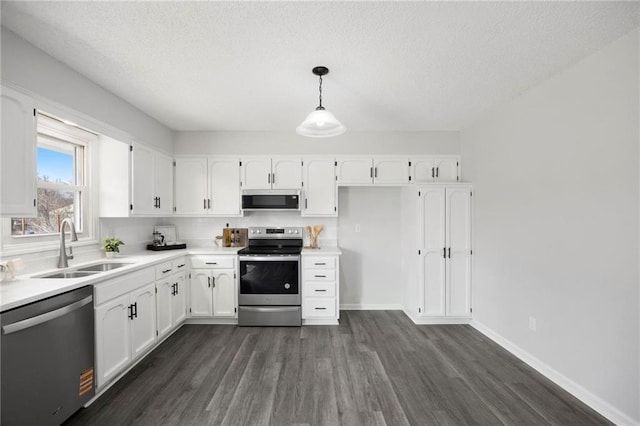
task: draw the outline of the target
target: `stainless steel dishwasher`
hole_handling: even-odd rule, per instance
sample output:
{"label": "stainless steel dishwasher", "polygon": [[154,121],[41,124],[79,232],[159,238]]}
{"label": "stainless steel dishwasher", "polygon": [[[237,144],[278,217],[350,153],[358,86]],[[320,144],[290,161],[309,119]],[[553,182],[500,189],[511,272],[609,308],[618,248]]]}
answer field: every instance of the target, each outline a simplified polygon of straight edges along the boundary
{"label": "stainless steel dishwasher", "polygon": [[1,425],[57,425],[63,422],[95,395],[94,378],[94,328],[93,287],[88,286],[0,313],[1,333],[0,337],[1,371]]}

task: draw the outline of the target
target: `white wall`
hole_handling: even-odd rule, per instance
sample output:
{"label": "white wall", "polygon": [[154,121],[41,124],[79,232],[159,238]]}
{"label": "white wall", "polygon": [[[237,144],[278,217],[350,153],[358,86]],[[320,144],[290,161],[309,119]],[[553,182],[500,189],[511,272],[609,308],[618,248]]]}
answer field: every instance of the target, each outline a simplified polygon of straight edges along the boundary
{"label": "white wall", "polygon": [[297,135],[294,130],[297,124],[293,123],[290,132],[176,132],[174,150],[175,154],[241,155],[275,154],[279,155],[288,154],[326,155],[339,154],[421,154],[430,155],[443,154],[458,155],[460,151],[459,133],[454,131],[366,133],[348,132],[341,136],[330,138],[310,138]]}
{"label": "white wall", "polygon": [[[639,277],[638,273],[639,167],[639,101],[638,35],[636,31],[519,96],[462,133],[463,178],[474,183],[475,228],[473,310],[475,320],[577,385],[596,408],[613,415],[622,423],[640,420],[639,371]],[[528,330],[529,316],[537,318],[537,332]]]}
{"label": "white wall", "polygon": [[[30,92],[38,98],[41,97],[119,130],[116,134],[105,128],[97,128],[91,124],[79,123],[98,131],[106,133],[117,139],[122,138],[122,131],[140,142],[155,146],[169,153],[173,151],[173,136],[171,130],[123,100],[47,54],[2,26],[1,39],[1,74],[2,80]],[[77,117],[72,118],[79,121]]]}
{"label": "white wall", "polygon": [[[401,219],[400,196],[400,188],[390,187],[340,187],[339,192],[339,213],[338,226],[339,244],[342,251],[340,281],[340,304],[349,308],[384,309],[398,309],[402,306],[403,286],[401,268],[400,237]],[[360,231],[355,231],[358,224]]]}

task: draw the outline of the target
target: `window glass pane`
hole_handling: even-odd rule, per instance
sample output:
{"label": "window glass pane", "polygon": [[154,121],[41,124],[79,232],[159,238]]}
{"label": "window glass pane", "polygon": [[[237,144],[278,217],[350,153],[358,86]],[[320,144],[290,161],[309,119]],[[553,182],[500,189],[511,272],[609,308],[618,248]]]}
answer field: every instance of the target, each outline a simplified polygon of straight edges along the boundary
{"label": "window glass pane", "polygon": [[74,161],[74,157],[73,153],[65,152],[39,147],[37,148],[37,173],[39,182],[48,182],[62,184],[75,184]]}
{"label": "window glass pane", "polygon": [[[38,213],[36,218],[13,218],[11,225],[12,235],[27,235],[57,233],[59,232],[59,226],[63,219],[70,218],[75,222],[75,208],[74,203],[75,197],[80,195],[72,191],[38,188],[37,193],[37,207]],[[81,231],[80,223],[75,223],[76,231]]]}

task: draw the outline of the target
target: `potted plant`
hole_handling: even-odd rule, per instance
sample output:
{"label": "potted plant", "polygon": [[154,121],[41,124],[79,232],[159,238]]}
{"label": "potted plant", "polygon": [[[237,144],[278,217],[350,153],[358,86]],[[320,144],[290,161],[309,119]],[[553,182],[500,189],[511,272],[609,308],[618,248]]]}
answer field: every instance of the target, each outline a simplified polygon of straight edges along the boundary
{"label": "potted plant", "polygon": [[107,258],[111,258],[116,257],[119,252],[119,246],[124,244],[124,242],[117,238],[106,237],[104,240],[104,244],[103,248],[105,252]]}

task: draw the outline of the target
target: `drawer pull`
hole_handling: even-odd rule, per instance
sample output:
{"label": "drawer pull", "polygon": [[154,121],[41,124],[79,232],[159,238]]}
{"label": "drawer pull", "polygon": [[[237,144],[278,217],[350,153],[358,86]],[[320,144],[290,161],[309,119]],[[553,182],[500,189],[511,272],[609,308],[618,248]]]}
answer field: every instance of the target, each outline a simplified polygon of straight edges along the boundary
{"label": "drawer pull", "polygon": [[182,264],[177,266],[178,268],[182,268],[182,267],[186,266],[186,264]]}
{"label": "drawer pull", "polygon": [[171,272],[172,269],[166,269],[168,270],[163,270],[162,273],[164,274],[170,272]]}
{"label": "drawer pull", "polygon": [[316,289],[315,292],[325,292],[328,290],[324,289]]}
{"label": "drawer pull", "polygon": [[205,264],[210,265],[217,265],[217,262],[205,262]]}
{"label": "drawer pull", "polygon": [[320,263],[314,263],[314,265],[319,266],[326,265],[326,263],[324,262]]}
{"label": "drawer pull", "polygon": [[326,275],[314,275],[314,277],[321,278],[326,278]]}
{"label": "drawer pull", "polygon": [[316,307],[313,309],[318,310],[325,310],[328,308],[324,307]]}

